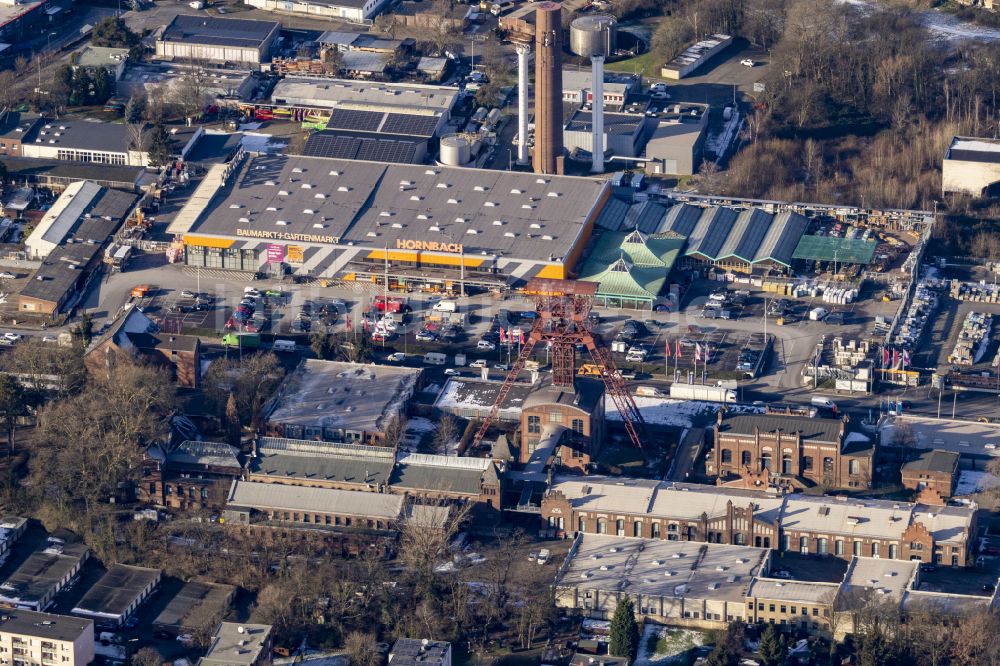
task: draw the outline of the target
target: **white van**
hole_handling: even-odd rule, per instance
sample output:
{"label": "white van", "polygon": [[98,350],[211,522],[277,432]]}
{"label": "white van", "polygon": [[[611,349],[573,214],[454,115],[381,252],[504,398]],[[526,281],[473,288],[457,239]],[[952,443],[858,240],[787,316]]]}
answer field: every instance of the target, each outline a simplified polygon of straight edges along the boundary
{"label": "white van", "polygon": [[423,357],[423,363],[433,365],[445,365],[447,361],[447,355],[439,352],[427,352]]}
{"label": "white van", "polygon": [[814,397],[811,398],[811,405],[819,409],[827,410],[837,414],[837,406],[831,399],[822,397]]}
{"label": "white van", "polygon": [[272,347],[272,351],[277,352],[296,352],[296,342],[289,340],[274,340]]}
{"label": "white van", "polygon": [[450,300],[443,300],[434,304],[432,309],[437,312],[456,312],[457,308],[457,302]]}

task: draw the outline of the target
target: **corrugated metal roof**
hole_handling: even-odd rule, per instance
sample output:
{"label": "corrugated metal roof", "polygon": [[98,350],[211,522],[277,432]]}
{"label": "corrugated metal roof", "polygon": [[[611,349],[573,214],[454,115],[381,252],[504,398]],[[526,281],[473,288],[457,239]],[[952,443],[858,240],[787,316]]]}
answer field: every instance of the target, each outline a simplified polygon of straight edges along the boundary
{"label": "corrugated metal roof", "polygon": [[658,231],[672,231],[686,237],[691,235],[706,209],[688,204],[682,203],[669,208]]}
{"label": "corrugated metal roof", "polygon": [[782,212],[775,216],[774,222],[770,226],[754,257],[754,263],[770,260],[789,267],[793,252],[808,224],[807,218],[795,212]]}
{"label": "corrugated metal roof", "polygon": [[734,257],[742,260],[748,263],[752,262],[755,254],[766,235],[774,219],[772,216],[759,209],[752,208],[744,211],[738,216],[737,220],[719,254],[719,258]]}
{"label": "corrugated metal roof", "polygon": [[689,244],[685,256],[699,254],[710,260],[716,260],[719,256],[720,251],[738,217],[736,209],[719,207],[707,209],[700,219],[689,239]]}

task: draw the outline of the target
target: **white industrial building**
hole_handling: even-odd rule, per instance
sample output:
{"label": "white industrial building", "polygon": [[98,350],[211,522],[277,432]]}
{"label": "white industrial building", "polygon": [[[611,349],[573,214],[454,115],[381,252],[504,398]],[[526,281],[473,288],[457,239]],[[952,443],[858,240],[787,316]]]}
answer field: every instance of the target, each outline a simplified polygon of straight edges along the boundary
{"label": "white industrial building", "polygon": [[[641,153],[646,116],[637,114],[615,113],[605,112],[603,118],[604,150],[618,156],[635,157]],[[594,141],[594,113],[582,109],[574,112],[564,127],[564,147],[571,152],[577,149],[592,152]]]}
{"label": "white industrial building", "polygon": [[161,59],[186,61],[190,60],[255,65],[270,61],[272,49],[280,31],[279,22],[244,19],[221,18],[204,15],[190,15],[178,14],[162,31],[156,41],[156,58]]}
{"label": "white industrial building", "polygon": [[63,119],[36,124],[24,136],[22,143],[22,157],[123,166],[149,166],[149,151],[132,149],[129,144],[128,128],[123,124]]}
{"label": "white industrial building", "polygon": [[944,194],[955,193],[969,194],[974,196],[995,195],[1000,191],[1000,140],[968,137],[954,137],[943,161],[942,174],[942,189]]}
{"label": "white industrial building", "polygon": [[[593,74],[590,69],[578,70],[563,69],[562,75],[563,101],[580,105],[593,103]],[[605,107],[619,108],[623,106],[627,97],[636,84],[637,80],[633,79],[626,81],[619,75],[613,75],[616,80],[608,81],[608,76],[604,75],[603,98]]]}
{"label": "white industrial building", "polygon": [[661,68],[661,77],[678,80],[688,75],[700,67],[715,55],[727,48],[733,41],[732,36],[723,34],[715,34],[693,44],[672,60]]}
{"label": "white industrial building", "polygon": [[362,23],[375,17],[383,8],[387,4],[386,0],[246,0],[246,4],[252,7],[265,10],[311,15],[324,18],[336,18],[355,23]]}
{"label": "white industrial building", "polygon": [[34,259],[44,259],[69,236],[87,210],[96,202],[105,189],[91,181],[77,181],[69,185],[46,213],[25,242],[27,257]]}

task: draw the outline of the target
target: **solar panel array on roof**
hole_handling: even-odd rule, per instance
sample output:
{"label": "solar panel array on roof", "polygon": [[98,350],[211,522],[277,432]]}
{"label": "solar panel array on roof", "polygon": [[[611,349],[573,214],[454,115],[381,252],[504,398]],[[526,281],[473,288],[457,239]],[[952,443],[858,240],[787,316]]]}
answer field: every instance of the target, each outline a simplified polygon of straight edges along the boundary
{"label": "solar panel array on roof", "polygon": [[690,236],[702,215],[703,209],[687,204],[680,204],[671,207],[667,212],[666,218],[664,220],[664,230],[669,230],[684,236]]}
{"label": "solar panel array on roof", "polygon": [[728,237],[719,254],[719,258],[734,257],[749,263],[753,261],[754,255],[767,233],[774,218],[760,209],[750,209],[742,212]]}
{"label": "solar panel array on roof", "polygon": [[400,163],[413,163],[417,152],[418,141],[411,140],[405,137],[396,137],[360,134],[341,134],[325,131],[316,133],[309,138],[303,151],[306,156],[345,159],[354,159]]}
{"label": "solar panel array on roof", "polygon": [[337,108],[332,110],[326,125],[328,129],[341,129],[357,131],[377,131],[382,121],[384,113],[379,112],[351,109],[341,109]]}
{"label": "solar panel array on roof", "polygon": [[710,260],[716,260],[737,218],[737,212],[730,208],[710,208],[705,210],[689,238],[689,246],[685,256],[696,254],[701,255]]}
{"label": "solar panel array on roof", "polygon": [[412,136],[429,137],[433,136],[438,126],[439,116],[421,116],[404,114],[388,113],[380,131],[395,134],[400,134]]}

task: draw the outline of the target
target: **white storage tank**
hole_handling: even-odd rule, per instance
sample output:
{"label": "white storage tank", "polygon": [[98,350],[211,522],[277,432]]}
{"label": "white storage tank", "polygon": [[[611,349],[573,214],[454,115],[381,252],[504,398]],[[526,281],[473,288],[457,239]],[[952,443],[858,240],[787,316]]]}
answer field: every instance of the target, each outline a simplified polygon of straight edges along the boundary
{"label": "white storage tank", "polygon": [[457,135],[449,135],[442,138],[440,142],[440,161],[443,165],[450,166],[460,166],[468,163],[471,159],[471,145],[468,139],[463,136]]}
{"label": "white storage tank", "polygon": [[609,56],[614,54],[616,48],[617,30],[617,20],[614,16],[602,14],[580,16],[570,24],[570,49],[572,53],[588,58],[593,55],[600,55]]}

